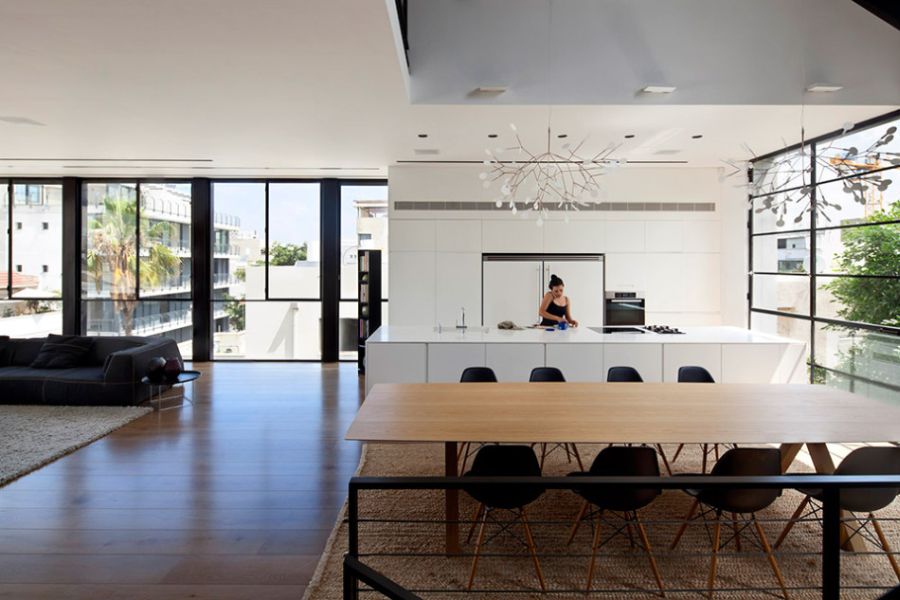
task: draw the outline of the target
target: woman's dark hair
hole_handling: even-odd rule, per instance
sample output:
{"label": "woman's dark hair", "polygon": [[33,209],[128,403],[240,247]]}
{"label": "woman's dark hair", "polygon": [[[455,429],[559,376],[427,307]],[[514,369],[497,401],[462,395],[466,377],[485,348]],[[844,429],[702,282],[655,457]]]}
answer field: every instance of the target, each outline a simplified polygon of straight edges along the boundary
{"label": "woman's dark hair", "polygon": [[558,286],[564,285],[563,280],[556,275],[551,273],[550,280],[548,286],[551,289]]}

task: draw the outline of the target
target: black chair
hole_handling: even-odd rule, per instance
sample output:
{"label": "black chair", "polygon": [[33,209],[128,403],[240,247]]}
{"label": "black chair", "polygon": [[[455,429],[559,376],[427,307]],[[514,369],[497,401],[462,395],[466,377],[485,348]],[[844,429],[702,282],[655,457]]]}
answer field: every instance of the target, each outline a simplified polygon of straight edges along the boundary
{"label": "black chair", "polygon": [[[539,583],[542,591],[546,589],[542,572],[525,507],[539,498],[545,490],[540,486],[499,484],[476,487],[463,487],[465,491],[479,503],[467,540],[470,541],[476,525],[480,525],[467,589],[472,590],[480,554],[484,541],[486,525],[495,511],[502,510],[511,511],[514,516],[513,522],[498,522],[500,529],[492,538],[503,533],[513,535],[510,530],[515,523],[521,521],[525,535],[524,543],[532,558]],[[540,476],[541,472],[535,453],[530,447],[521,445],[489,445],[482,448],[477,452],[470,471],[465,473],[464,477],[495,477]]]}
{"label": "black chair", "polygon": [[[840,508],[851,513],[864,513],[868,516],[849,536],[861,535],[871,543],[880,547],[884,550],[896,576],[900,581],[900,568],[884,533],[873,513],[891,504],[900,492],[899,488],[854,488],[840,491]],[[900,475],[900,447],[862,447],[854,450],[847,455],[835,471],[835,475]],[[824,492],[820,489],[800,489],[805,496],[775,543],[775,549],[779,548],[795,524],[799,521],[812,517],[820,523]],[[871,524],[877,539],[873,539],[866,527]],[[804,514],[804,510],[808,505],[811,509]]]}
{"label": "black chair", "polygon": [[[490,367],[465,367],[460,379],[460,383],[497,383],[498,380],[494,372]],[[464,471],[469,458],[477,452],[485,444],[479,444],[473,450],[471,442],[465,442],[460,445],[457,453],[458,471],[460,474]]]}
{"label": "black chair", "polygon": [[643,380],[641,376],[637,370],[631,367],[625,366],[617,366],[609,368],[607,376],[607,382],[641,383]]}
{"label": "black chair", "polygon": [[[677,381],[680,383],[716,383],[711,374],[705,368],[698,366],[683,366],[678,369]],[[702,471],[704,474],[707,470],[708,458],[711,453],[715,455],[715,459],[719,461],[720,455],[720,451],[719,444],[701,444],[702,458]],[[674,464],[684,447],[683,443],[678,446],[671,462]]]}
{"label": "black chair", "polygon": [[[571,463],[573,455],[577,462],[579,469],[583,470],[583,465],[577,449],[574,443],[556,443],[548,450],[548,443],[540,443],[541,452],[539,462],[540,468],[543,469],[545,459],[554,451],[561,448],[566,452],[567,462]],[[564,376],[560,369],[553,367],[537,367],[532,370],[529,378],[529,382],[547,383],[562,383],[566,381]]]}
{"label": "black chair", "polygon": [[[706,528],[711,514],[713,522],[711,566],[707,584],[710,599],[714,594],[718,552],[732,540],[740,552],[742,531],[748,530],[757,537],[781,589],[785,599],[789,598],[781,572],[765,533],[756,518],[756,513],[770,506],[782,493],[777,489],[751,489],[739,488],[717,488],[690,490],[684,490],[695,499],[671,546],[672,551],[676,548],[690,521],[701,517]],[[779,449],[765,448],[737,448],[726,451],[713,467],[711,476],[777,476],[781,474],[781,453]],[[721,539],[723,513],[730,513],[733,536],[723,543]],[[745,521],[738,518],[742,515],[749,515]],[[699,507],[700,514],[694,517]]]}
{"label": "black chair", "polygon": [[[643,383],[643,379],[637,370],[631,367],[625,366],[617,366],[609,368],[607,376],[607,383]],[[655,444],[655,447],[661,458],[668,474],[671,475],[672,473],[669,463],[661,444]]]}
{"label": "black chair", "polygon": [[[626,531],[632,546],[634,545],[632,527],[637,530],[642,549],[647,553],[651,569],[661,594],[665,597],[665,591],[646,531],[638,515],[637,511],[651,504],[661,493],[660,488],[622,488],[607,486],[587,486],[573,490],[585,500],[573,524],[567,543],[571,544],[582,521],[588,520],[594,527],[591,555],[587,577],[586,591],[590,592],[595,569],[597,549]],[[585,476],[639,476],[658,477],[660,473],[655,451],[648,447],[633,447],[611,446],[601,451],[595,459],[589,471],[569,474],[574,477]],[[604,512],[625,521],[625,527],[613,527],[613,533],[602,542],[601,524],[605,521]]]}

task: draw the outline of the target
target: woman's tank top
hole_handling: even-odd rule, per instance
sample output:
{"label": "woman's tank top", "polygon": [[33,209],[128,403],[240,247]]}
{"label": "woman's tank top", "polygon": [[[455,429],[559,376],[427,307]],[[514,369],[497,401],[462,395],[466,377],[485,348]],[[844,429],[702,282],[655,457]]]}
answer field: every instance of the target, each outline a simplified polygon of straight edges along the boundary
{"label": "woman's tank top", "polygon": [[[551,298],[551,301],[548,305],[546,311],[547,312],[557,317],[563,318],[566,314],[567,306],[558,306]],[[542,326],[556,326],[559,322],[544,318],[540,321]]]}

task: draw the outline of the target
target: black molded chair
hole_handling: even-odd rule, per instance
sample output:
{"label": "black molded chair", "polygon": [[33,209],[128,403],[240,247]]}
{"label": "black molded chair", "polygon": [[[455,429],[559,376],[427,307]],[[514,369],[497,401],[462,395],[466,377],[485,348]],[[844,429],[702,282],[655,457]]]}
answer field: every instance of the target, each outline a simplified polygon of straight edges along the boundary
{"label": "black molded chair", "polygon": [[631,367],[625,366],[617,366],[609,368],[607,376],[607,382],[612,382],[639,383],[644,381],[637,370]]}
{"label": "black molded chair", "polygon": [[[711,374],[705,368],[698,366],[683,366],[678,369],[677,380],[680,383],[716,383]],[[701,444],[702,458],[702,471],[704,474],[707,470],[708,458],[711,453],[715,455],[715,459],[719,461],[719,444]],[[679,445],[671,461],[674,464],[684,447],[684,443]]]}
{"label": "black molded chair", "polygon": [[[891,504],[900,492],[900,488],[858,488],[842,490],[840,494],[840,508],[851,513],[864,513],[868,516],[848,537],[860,535],[884,550],[898,580],[900,582],[900,568],[884,533],[873,513]],[[850,452],[835,470],[835,475],[900,475],[900,447],[861,447]],[[792,528],[798,521],[814,517],[821,525],[821,514],[824,492],[820,489],[800,489],[805,496],[775,543],[775,549],[779,548]],[[873,539],[866,527],[871,523],[877,539]],[[808,505],[811,509],[804,514],[804,510]]]}
{"label": "black molded chair", "polygon": [[[545,490],[540,486],[500,484],[462,488],[479,503],[467,540],[471,540],[476,524],[479,528],[467,589],[472,590],[481,550],[484,543],[486,525],[495,511],[500,510],[511,511],[516,519],[511,522],[498,522],[500,529],[492,538],[503,533],[513,535],[510,530],[515,523],[521,521],[525,535],[524,543],[530,553],[541,589],[546,590],[534,540],[528,520],[526,506],[539,498]],[[465,473],[464,477],[493,477],[540,476],[541,472],[535,453],[530,447],[521,445],[489,445],[482,448],[477,452],[470,471]]]}
{"label": "black molded chair", "polygon": [[[464,369],[460,379],[460,383],[494,383],[498,382],[496,375],[492,369],[488,367],[475,366],[477,367],[468,367]],[[460,474],[464,471],[469,458],[479,449],[485,445],[480,443],[474,450],[470,441],[460,444],[457,455],[458,471]]]}
{"label": "black molded chair", "polygon": [[[577,462],[579,469],[584,469],[581,459],[575,444],[571,443],[555,443],[548,449],[548,443],[540,443],[541,450],[539,463],[542,470],[546,457],[556,450],[561,448],[566,452],[567,462],[571,463],[573,455]],[[537,367],[532,370],[529,378],[529,382],[547,383],[562,383],[566,381],[564,376],[560,369],[553,367]]]}
{"label": "black molded chair", "polygon": [[[717,488],[684,490],[695,499],[670,548],[676,548],[690,521],[696,518],[702,518],[706,528],[711,514],[713,522],[711,566],[707,584],[710,599],[714,594],[718,552],[733,539],[737,550],[741,550],[741,532],[748,530],[757,537],[785,598],[789,598],[781,571],[763,530],[756,518],[756,513],[770,506],[782,493],[777,489],[749,489],[739,488]],[[711,476],[777,476],[781,474],[781,453],[779,449],[765,448],[737,448],[726,451],[712,468]],[[723,513],[730,513],[733,536],[723,543],[721,539]],[[748,515],[747,520],[740,520],[738,515]],[[694,517],[699,507],[701,513]]]}
{"label": "black molded chair", "polygon": [[[609,368],[607,376],[607,382],[612,383],[643,383],[643,379],[637,370],[632,367],[626,366],[616,366]],[[668,474],[671,475],[672,473],[669,463],[661,444],[655,444],[656,449],[663,461],[665,467]]]}
{"label": "black molded chair", "polygon": [[[647,534],[637,512],[652,503],[661,493],[660,488],[620,488],[608,486],[587,486],[573,490],[585,500],[573,524],[567,544],[571,544],[582,521],[589,520],[594,527],[591,555],[587,577],[586,591],[590,592],[595,569],[597,549],[625,531],[634,546],[632,527],[637,530],[642,548],[647,554],[654,577],[661,594],[665,597],[665,590]],[[595,459],[589,471],[569,474],[572,476],[643,476],[658,477],[660,473],[655,451],[648,447],[633,447],[611,446],[601,451]],[[623,519],[626,527],[613,527],[613,533],[604,541],[601,535],[601,524],[605,521],[604,512]]]}

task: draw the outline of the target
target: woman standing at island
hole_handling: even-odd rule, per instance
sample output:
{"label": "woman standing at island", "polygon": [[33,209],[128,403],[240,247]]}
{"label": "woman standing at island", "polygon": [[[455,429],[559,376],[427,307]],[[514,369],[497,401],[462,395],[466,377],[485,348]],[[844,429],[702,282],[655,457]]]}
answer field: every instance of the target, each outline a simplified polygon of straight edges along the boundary
{"label": "woman standing at island", "polygon": [[549,291],[545,293],[539,308],[539,315],[542,317],[541,326],[557,326],[560,322],[565,322],[574,327],[578,327],[578,322],[572,318],[571,309],[571,303],[568,297],[564,295],[564,284],[563,280],[553,273],[550,278],[549,286]]}

